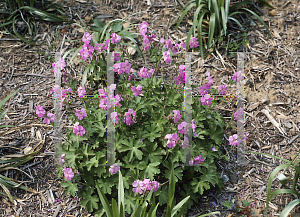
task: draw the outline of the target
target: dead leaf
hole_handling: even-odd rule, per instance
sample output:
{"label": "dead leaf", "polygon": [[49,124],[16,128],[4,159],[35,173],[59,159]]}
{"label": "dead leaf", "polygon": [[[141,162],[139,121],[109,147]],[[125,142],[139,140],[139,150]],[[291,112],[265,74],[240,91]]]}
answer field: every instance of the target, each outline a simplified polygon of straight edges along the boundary
{"label": "dead leaf", "polygon": [[67,32],[67,30],[65,28],[61,30],[61,34],[66,34]]}
{"label": "dead leaf", "polygon": [[27,146],[24,150],[24,153],[25,155],[31,153],[32,149],[32,147],[31,146]]}
{"label": "dead leaf", "polygon": [[271,10],[269,12],[270,17],[271,16],[276,16],[277,13],[275,9]]}
{"label": "dead leaf", "polygon": [[83,28],[79,28],[78,31],[82,33],[85,33],[85,30]]}
{"label": "dead leaf", "polygon": [[164,15],[167,16],[170,14],[170,10],[166,9],[164,11]]}
{"label": "dead leaf", "polygon": [[227,216],[228,217],[233,217],[233,213]]}
{"label": "dead leaf", "polygon": [[136,53],[136,49],[132,48],[133,47],[128,46],[127,51],[129,55],[134,55]]}
{"label": "dead leaf", "polygon": [[124,29],[130,26],[130,24],[126,22],[125,23],[124,21],[123,26]]}

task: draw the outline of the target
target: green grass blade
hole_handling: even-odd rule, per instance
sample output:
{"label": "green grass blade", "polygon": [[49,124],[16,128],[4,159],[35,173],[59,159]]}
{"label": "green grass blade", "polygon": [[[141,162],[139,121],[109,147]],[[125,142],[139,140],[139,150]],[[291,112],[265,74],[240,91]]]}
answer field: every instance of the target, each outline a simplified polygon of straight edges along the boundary
{"label": "green grass blade", "polygon": [[286,193],[290,194],[294,194],[298,196],[299,198],[300,194],[300,192],[299,194],[296,190],[290,189],[278,189],[274,191],[273,191],[271,195],[270,196],[270,201],[276,196],[280,194],[284,194]]}
{"label": "green grass blade", "polygon": [[14,202],[12,196],[6,186],[2,183],[1,178],[0,181],[0,185],[7,195],[12,203]]}
{"label": "green grass blade", "polygon": [[46,12],[38,9],[27,6],[24,6],[20,8],[20,10],[23,9],[27,10],[32,13],[36,15],[36,16],[42,20],[52,22],[69,22],[69,20],[62,16],[59,16],[52,14]]}
{"label": "green grass blade", "polygon": [[100,197],[101,203],[103,206],[105,210],[107,217],[113,217],[112,210],[106,197],[101,190],[98,183],[96,181],[96,186],[99,197]]}
{"label": "green grass blade", "polygon": [[287,217],[292,209],[295,208],[299,203],[300,205],[300,200],[298,199],[294,199],[296,200],[291,201],[284,209],[280,215],[280,217]]}
{"label": "green grass blade", "polygon": [[[124,209],[124,190],[123,179],[121,171],[119,171],[119,179],[118,194],[118,205],[119,203],[118,207],[119,211],[120,211],[122,205],[123,211]],[[122,216],[124,215],[120,212],[121,216]]]}
{"label": "green grass blade", "polygon": [[239,21],[232,17],[229,17],[228,20],[232,20],[238,24],[243,31],[245,31],[243,27],[240,23]]}
{"label": "green grass blade", "polygon": [[274,40],[270,32],[268,27],[265,23],[257,14],[250,10],[246,8],[240,8],[247,11],[256,17],[264,26],[267,30],[269,35],[270,36],[272,40]]}
{"label": "green grass blade", "polygon": [[174,216],[178,210],[182,207],[182,205],[186,203],[190,197],[191,196],[188,196],[182,200],[172,209],[171,213],[171,217],[175,217]]}
{"label": "green grass blade", "polygon": [[180,18],[175,27],[175,31],[178,27],[179,25],[180,24],[187,13],[192,7],[196,5],[195,1],[194,3],[192,3],[187,7],[186,8],[183,13],[182,13]]}
{"label": "green grass blade", "polygon": [[266,216],[267,214],[270,198],[271,186],[274,179],[277,173],[284,168],[288,166],[288,164],[283,164],[278,166],[272,171],[272,172],[269,177],[267,188],[267,192],[266,207]]}
{"label": "green grass blade", "polygon": [[0,111],[1,111],[6,101],[8,101],[15,93],[19,91],[19,89],[9,95],[0,102]]}
{"label": "green grass blade", "polygon": [[224,8],[225,7],[221,7],[222,22],[224,33],[225,37],[226,36],[227,24],[227,19]]}
{"label": "green grass blade", "polygon": [[207,49],[209,49],[211,47],[211,43],[214,35],[215,25],[215,13],[212,13],[210,17],[209,28],[209,33],[207,45]]}
{"label": "green grass blade", "polygon": [[244,1],[237,3],[232,6],[229,7],[229,11],[235,11],[237,7],[245,5],[253,5],[251,1],[252,0],[248,0]]}

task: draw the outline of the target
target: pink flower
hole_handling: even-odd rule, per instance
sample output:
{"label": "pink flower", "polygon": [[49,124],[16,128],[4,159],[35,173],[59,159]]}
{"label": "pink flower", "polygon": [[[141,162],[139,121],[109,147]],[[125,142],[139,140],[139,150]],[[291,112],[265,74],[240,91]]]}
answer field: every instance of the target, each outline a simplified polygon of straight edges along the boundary
{"label": "pink flower", "polygon": [[210,102],[214,99],[207,94],[205,96],[201,97],[202,106],[203,105],[208,105],[208,106],[212,104],[212,102]]}
{"label": "pink flower", "polygon": [[190,42],[190,48],[194,48],[193,47],[195,48],[199,46],[198,43],[196,36],[195,38],[194,36]]}
{"label": "pink flower", "polygon": [[109,171],[110,173],[115,174],[120,170],[120,166],[118,166],[118,163],[114,163],[116,164],[111,165]]}
{"label": "pink flower", "polygon": [[243,108],[241,108],[236,112],[234,114],[235,120],[237,121],[241,120],[244,116]]}
{"label": "pink flower", "polygon": [[242,80],[243,78],[242,73],[241,75],[241,71],[236,72],[232,77],[232,80],[236,83]]}
{"label": "pink flower", "polygon": [[134,93],[135,98],[136,97],[140,94],[142,93],[142,86],[140,85],[136,86],[138,87],[132,86],[131,89]]}
{"label": "pink flower", "polygon": [[86,92],[84,88],[85,87],[80,86],[77,91],[78,91],[78,95],[81,99],[86,93]]}
{"label": "pink flower", "polygon": [[112,54],[115,62],[116,61],[120,61],[120,53],[119,53],[115,51],[112,52]]}
{"label": "pink flower", "polygon": [[129,109],[128,112],[125,112],[125,119],[124,123],[125,121],[127,125],[131,125],[131,123],[136,123],[135,117],[136,113],[137,112],[132,110],[134,109]]}
{"label": "pink flower", "polygon": [[56,74],[58,71],[58,69],[63,70],[63,69],[66,65],[66,64],[63,58],[59,58],[61,59],[57,62],[56,63],[52,63],[53,71],[55,75],[56,75]]}
{"label": "pink flower", "polygon": [[118,63],[114,64],[114,72],[117,72],[119,75],[124,73],[123,68],[120,66],[122,66],[121,63]]}
{"label": "pink flower", "polygon": [[228,87],[225,83],[224,85],[220,85],[218,89],[220,90],[218,91],[220,95],[225,95],[228,88]]}
{"label": "pink flower", "polygon": [[50,124],[50,120],[48,118],[44,118],[44,123],[46,124]]}
{"label": "pink flower", "polygon": [[170,39],[168,39],[165,43],[165,47],[168,49],[173,47],[172,43]]}
{"label": "pink flower", "polygon": [[165,51],[163,52],[164,60],[166,63],[167,64],[169,64],[172,60],[170,56],[170,52],[169,51]]}
{"label": "pink flower", "polygon": [[118,102],[122,100],[123,102],[123,98],[118,94],[114,97],[115,99],[115,105],[121,107],[122,105]]}
{"label": "pink flower", "polygon": [[116,89],[116,84],[111,84],[109,87],[109,91],[112,95],[113,94],[115,89]]}
{"label": "pink flower", "polygon": [[105,111],[107,111],[107,100],[108,99],[104,98],[100,100],[99,108],[101,108]]}
{"label": "pink flower", "polygon": [[99,89],[98,92],[101,98],[106,98],[107,94],[104,90],[105,89]]}
{"label": "pink flower", "polygon": [[36,107],[36,115],[41,118],[45,115],[45,109],[44,111],[43,106],[39,105],[37,106]]}
{"label": "pink flower", "polygon": [[180,138],[181,137],[178,137],[177,133],[173,134],[168,134],[164,137],[167,139],[168,139],[167,144],[168,148],[172,148],[176,146],[176,144]]}
{"label": "pink flower", "polygon": [[148,37],[146,36],[144,36],[143,40],[144,46],[144,50],[149,50],[150,48],[150,42]]}
{"label": "pink flower", "polygon": [[79,50],[79,52],[81,56],[84,60],[87,60],[90,56],[90,59],[93,59],[92,53],[93,53],[95,49],[94,48],[94,47],[89,44],[84,44],[82,49]]}
{"label": "pink flower", "polygon": [[164,38],[161,38],[160,41],[160,43],[164,43],[165,42]]}
{"label": "pink flower", "polygon": [[189,163],[190,165],[194,165],[192,164],[196,165],[201,163],[204,162],[204,159],[200,157],[202,156],[200,155],[196,157],[195,158],[190,160]]}
{"label": "pink flower", "polygon": [[73,128],[73,133],[77,135],[78,136],[79,134],[82,138],[84,133],[85,135],[85,130],[82,126],[78,126],[79,124],[79,122],[76,122]]}
{"label": "pink flower", "polygon": [[199,87],[200,94],[203,95],[208,94],[209,93],[210,85],[208,84],[204,84],[204,85]]}
{"label": "pink flower", "polygon": [[177,82],[174,83],[177,85],[181,85],[179,84],[185,83],[185,65],[180,65],[179,68],[179,75],[175,78],[173,79]]}
{"label": "pink flower", "polygon": [[114,123],[118,124],[119,119],[118,116],[117,112],[112,112],[111,115],[111,121]]}
{"label": "pink flower", "polygon": [[65,163],[65,157],[64,159],[65,155],[66,154],[61,154],[61,155],[60,159],[59,164],[61,164]]}
{"label": "pink flower", "polygon": [[216,150],[215,146],[214,146],[210,149],[213,151],[217,151],[219,150]]}
{"label": "pink flower", "polygon": [[186,122],[182,122],[182,123],[178,125],[178,131],[179,129],[178,133],[183,134],[187,134],[187,131],[188,127],[191,127],[189,126],[188,126]]}
{"label": "pink flower", "polygon": [[180,49],[179,46],[179,44],[174,44],[176,45],[172,47],[172,52],[174,53],[178,53]]}
{"label": "pink flower", "polygon": [[87,117],[86,110],[83,108],[80,109],[82,110],[75,110],[75,116],[80,120],[81,120],[86,117]]}
{"label": "pink flower", "polygon": [[146,36],[147,30],[147,28],[149,24],[146,22],[144,22],[140,24],[139,28],[139,32],[141,36]]}
{"label": "pink flower", "polygon": [[142,67],[139,72],[138,75],[143,78],[147,78],[148,74],[147,69],[144,67]]}
{"label": "pink flower", "polygon": [[85,32],[83,37],[82,40],[85,44],[89,44],[91,39],[92,39],[91,35],[87,32]]}
{"label": "pink flower", "polygon": [[153,32],[149,31],[151,34],[149,35],[151,36],[148,36],[150,42],[153,42],[154,40],[155,37],[156,39],[156,35],[152,34],[152,33]]}
{"label": "pink flower", "polygon": [[69,180],[70,182],[71,180],[74,176],[74,173],[72,172],[72,168],[68,168],[64,167],[64,170],[63,168],[65,178]]}
{"label": "pink flower", "polygon": [[48,113],[47,115],[50,119],[50,121],[54,123],[55,121],[55,115],[51,113]]}
{"label": "pink flower", "polygon": [[186,44],[183,42],[182,41],[179,45],[180,50],[186,50]]}
{"label": "pink flower", "polygon": [[173,110],[174,114],[174,117],[171,119],[174,119],[174,123],[175,123],[183,116],[180,115],[180,111],[178,110]]}
{"label": "pink flower", "polygon": [[237,134],[233,134],[235,135],[229,137],[229,143],[232,145],[236,146],[241,143],[241,139],[238,139],[238,135]]}
{"label": "pink flower", "polygon": [[130,73],[131,65],[127,60],[126,61],[121,63],[121,67],[122,71],[126,73],[126,74]]}
{"label": "pink flower", "polygon": [[248,137],[249,133],[245,132],[245,136],[243,141],[246,141],[247,137]]}
{"label": "pink flower", "polygon": [[51,93],[55,92],[56,96],[59,98],[61,98],[61,87],[60,89],[59,85],[55,85],[54,88],[49,92]]}
{"label": "pink flower", "polygon": [[111,35],[112,39],[111,37],[111,42],[112,44],[117,43],[119,43],[121,39],[121,36],[117,35],[116,33],[112,33]]}
{"label": "pink flower", "polygon": [[135,180],[132,184],[132,185],[134,188],[133,187],[133,192],[142,194],[143,192],[141,188],[142,185],[143,187],[143,182],[138,180]]}

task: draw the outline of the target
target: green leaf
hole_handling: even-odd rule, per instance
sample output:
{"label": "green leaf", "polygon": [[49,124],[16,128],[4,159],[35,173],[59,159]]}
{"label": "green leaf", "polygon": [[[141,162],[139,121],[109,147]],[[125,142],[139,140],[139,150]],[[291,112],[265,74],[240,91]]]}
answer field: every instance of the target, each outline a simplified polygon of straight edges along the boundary
{"label": "green leaf", "polygon": [[86,207],[89,212],[93,212],[93,209],[98,209],[98,202],[99,200],[97,196],[95,195],[92,196],[93,191],[94,192],[90,187],[88,190],[84,190],[82,193],[83,200],[82,198],[80,201],[81,205],[85,207]]}
{"label": "green leaf", "polygon": [[199,181],[195,178],[193,178],[193,181],[191,183],[193,192],[195,193],[197,192],[201,194],[199,195],[202,195],[205,189],[206,190],[210,189],[210,186],[208,182],[206,181],[202,181],[204,180]]}
{"label": "green leaf", "polygon": [[123,214],[124,208],[124,192],[123,179],[121,171],[119,171],[119,179],[118,194],[118,202],[119,206],[118,204],[119,211],[121,216],[124,216],[124,212]]}
{"label": "green leaf", "polygon": [[112,198],[112,206],[113,216],[116,217],[120,217],[120,216],[117,204],[114,198]]}
{"label": "green leaf", "polygon": [[96,156],[92,158],[88,161],[86,161],[87,170],[90,171],[93,166],[96,167],[98,167],[98,160],[96,158]]}
{"label": "green leaf", "polygon": [[212,13],[210,17],[209,24],[209,33],[207,45],[207,49],[209,49],[211,46],[211,44],[214,34],[216,21],[215,23],[215,15],[217,14],[213,13]]}
{"label": "green leaf", "polygon": [[68,180],[64,180],[66,181],[61,183],[64,188],[66,189],[66,193],[70,193],[74,198],[75,196],[75,192],[78,191],[77,183],[72,183],[72,182]]}
{"label": "green leaf", "polygon": [[291,201],[284,209],[280,215],[280,217],[287,217],[292,210],[299,204],[300,204],[300,200],[298,199],[294,199],[296,200]]}
{"label": "green leaf", "polygon": [[144,177],[148,177],[152,180],[154,179],[154,175],[160,173],[160,169],[158,168],[159,162],[149,163],[151,164],[146,165],[144,161],[140,162],[140,165],[145,167],[144,171],[142,172],[142,176]]}

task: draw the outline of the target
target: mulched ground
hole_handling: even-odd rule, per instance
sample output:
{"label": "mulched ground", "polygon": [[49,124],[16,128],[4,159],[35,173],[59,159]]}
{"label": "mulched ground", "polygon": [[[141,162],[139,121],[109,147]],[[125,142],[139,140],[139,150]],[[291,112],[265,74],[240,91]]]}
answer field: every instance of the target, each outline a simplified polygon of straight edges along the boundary
{"label": "mulched ground", "polygon": [[[42,105],[46,111],[54,113],[53,104],[53,97],[49,92],[53,87],[55,82],[50,61],[51,52],[59,51],[64,37],[74,41],[65,41],[63,47],[68,50],[79,44],[84,32],[79,27],[38,22],[38,43],[46,43],[39,47],[33,47],[17,40],[7,40],[7,35],[2,35],[0,39],[1,64],[0,71],[0,100],[19,88],[19,92],[6,103],[4,107],[8,112],[0,124],[15,125],[17,129],[0,137],[0,156],[10,154],[23,154],[26,147],[41,148],[41,152],[33,160],[19,167],[25,172],[31,175],[32,179],[14,170],[10,170],[6,176],[22,181],[25,186],[34,189],[40,193],[30,193],[19,190],[11,191],[12,195],[20,198],[14,206],[5,198],[1,196],[0,216],[92,216],[80,206],[80,198],[65,194],[60,183],[62,179],[57,177],[57,171],[53,164],[53,160],[55,149],[53,134],[53,127],[45,125],[35,114],[35,105]],[[278,4],[274,12],[263,7],[265,14],[263,18],[268,25],[274,40],[270,39],[265,28],[261,25],[256,29],[249,27],[248,35],[250,43],[244,50],[245,54],[245,115],[246,120],[245,131],[250,134],[245,146],[246,151],[264,152],[289,160],[293,159],[299,151],[299,126],[300,119],[299,108],[300,104],[299,95],[300,86],[299,47],[300,34],[299,27],[299,6],[293,1]],[[246,158],[250,163],[242,170],[237,163],[233,152],[230,156],[231,162],[221,161],[217,163],[220,173],[228,178],[223,191],[217,191],[213,190],[199,197],[199,202],[188,212],[195,215],[208,213],[219,209],[221,216],[230,216],[233,212],[221,207],[222,201],[231,200],[240,206],[243,199],[255,204],[255,208],[248,209],[252,212],[250,216],[261,216],[265,212],[266,192],[268,178],[273,169],[284,162],[264,155],[246,153]],[[67,16],[75,22],[80,23],[76,13],[90,25],[93,18],[98,17],[105,22],[118,18],[123,18],[140,11],[149,11],[131,17],[130,22],[138,24],[146,20],[159,34],[174,40],[185,38],[187,28],[191,27],[188,23],[182,24],[178,30],[173,30],[169,27],[180,9],[175,1],[156,1],[149,6],[146,1],[91,1],[79,0],[75,1],[61,0],[60,3],[65,7]],[[209,71],[216,84],[227,83],[228,78],[236,71],[237,61],[237,55],[231,56],[224,50],[219,50],[220,55],[214,54],[206,59],[203,67],[193,72],[192,79],[197,84],[204,84],[203,74]],[[285,194],[274,199],[269,204],[268,216],[279,216],[284,207],[296,197],[289,194]],[[229,106],[219,106],[220,112],[226,117],[230,117],[236,106],[236,98],[228,98]],[[67,120],[67,111],[62,118],[64,134],[70,125]],[[75,73],[80,77],[83,69],[81,64],[74,66]],[[279,181],[275,180],[272,185],[272,191],[282,187]],[[231,149],[225,138],[223,151]],[[235,133],[234,129],[228,129],[227,137]],[[173,77],[172,73],[164,75],[167,80]],[[64,28],[65,35],[60,32],[56,40],[56,33]],[[162,216],[162,210],[158,209],[157,216]],[[211,204],[216,201],[217,207]],[[181,0],[185,5],[189,2]]]}

